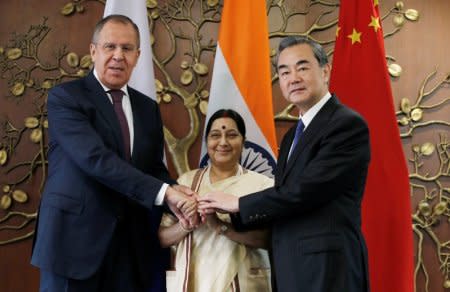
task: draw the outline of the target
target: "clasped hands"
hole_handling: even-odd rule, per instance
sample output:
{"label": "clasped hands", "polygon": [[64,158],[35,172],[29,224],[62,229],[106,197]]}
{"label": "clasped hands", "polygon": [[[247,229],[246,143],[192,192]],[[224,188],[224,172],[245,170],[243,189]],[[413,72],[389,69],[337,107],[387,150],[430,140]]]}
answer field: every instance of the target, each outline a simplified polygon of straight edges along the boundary
{"label": "clasped hands", "polygon": [[197,211],[198,201],[197,202],[198,195],[193,191],[189,187],[181,185],[174,185],[167,188],[166,193],[165,200],[170,209],[180,222],[184,229],[190,230],[195,228],[201,223],[201,219]]}
{"label": "clasped hands", "polygon": [[239,198],[231,194],[227,194],[222,192],[214,192],[208,193],[201,197],[187,186],[175,185],[168,188],[166,192],[166,201],[169,207],[179,220],[184,229],[191,230],[195,228],[202,223],[206,221],[208,216],[216,213],[214,212],[228,213],[239,212]]}

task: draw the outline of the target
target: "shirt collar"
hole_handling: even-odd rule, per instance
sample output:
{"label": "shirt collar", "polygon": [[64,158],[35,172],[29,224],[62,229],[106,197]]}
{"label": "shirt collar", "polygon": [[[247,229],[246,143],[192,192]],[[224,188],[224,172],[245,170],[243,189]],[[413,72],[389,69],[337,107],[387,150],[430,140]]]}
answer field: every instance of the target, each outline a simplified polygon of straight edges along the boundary
{"label": "shirt collar", "polygon": [[311,122],[315,116],[330,98],[332,97],[330,92],[327,92],[321,99],[302,116],[303,115],[299,115],[299,117],[302,121],[306,129]]}
{"label": "shirt collar", "polygon": [[[95,77],[98,81],[104,90],[105,92],[109,92],[111,89],[104,85],[100,80],[98,76],[98,74],[96,70],[94,68],[93,73]],[[119,90],[123,91],[126,96],[129,96],[127,86],[127,84],[126,84]]]}

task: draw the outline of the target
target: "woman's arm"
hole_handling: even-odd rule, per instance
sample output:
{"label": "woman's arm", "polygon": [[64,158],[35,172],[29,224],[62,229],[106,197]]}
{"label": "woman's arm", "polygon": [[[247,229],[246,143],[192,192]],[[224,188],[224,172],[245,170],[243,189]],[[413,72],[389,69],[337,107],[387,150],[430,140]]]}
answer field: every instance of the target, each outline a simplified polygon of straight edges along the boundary
{"label": "woman's arm", "polygon": [[183,238],[191,232],[194,228],[189,229],[185,225],[184,227],[180,221],[179,221],[169,226],[165,226],[161,225],[158,232],[158,236],[160,241],[161,247],[167,247],[178,244]]}
{"label": "woman's arm", "polygon": [[211,229],[220,234],[235,242],[243,244],[249,247],[256,248],[261,248],[268,249],[269,246],[270,234],[268,230],[256,230],[241,232],[236,231],[232,225],[219,219],[216,214],[212,214],[207,216],[206,222]]}
{"label": "woman's arm", "polygon": [[[198,220],[195,220],[195,225],[191,225],[190,220],[185,224],[183,223],[173,216],[168,214],[164,214],[162,218],[160,226],[158,232],[158,236],[162,247],[167,247],[178,244],[183,238],[196,228],[199,222]],[[177,208],[180,208],[184,214],[188,214],[189,218],[194,216],[198,218],[198,214],[196,210],[196,204],[193,205],[188,202],[177,204]]]}

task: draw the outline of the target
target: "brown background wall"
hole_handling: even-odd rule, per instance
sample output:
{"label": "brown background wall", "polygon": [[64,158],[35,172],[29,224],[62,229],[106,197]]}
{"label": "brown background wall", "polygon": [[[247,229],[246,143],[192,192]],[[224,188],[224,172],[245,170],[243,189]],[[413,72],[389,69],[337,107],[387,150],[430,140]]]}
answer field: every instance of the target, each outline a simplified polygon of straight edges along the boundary
{"label": "brown background wall", "polygon": [[[11,195],[14,190],[22,190],[28,195],[28,201],[23,203],[13,200],[8,210],[0,209],[0,291],[37,291],[38,271],[29,265],[32,240],[30,234],[33,229],[40,192],[45,175],[45,154],[46,148],[45,107],[46,79],[52,83],[72,79],[79,70],[88,70],[81,66],[69,67],[64,53],[59,62],[55,54],[66,45],[66,51],[76,53],[80,58],[88,53],[88,46],[93,26],[103,13],[103,1],[75,1],[82,13],[75,13],[69,16],[62,15],[61,10],[69,1],[23,0],[19,1],[0,1],[0,150],[5,150],[9,157],[2,166],[0,153],[0,198]],[[415,105],[423,83],[426,92],[436,89],[415,107],[421,108],[424,116],[400,128],[402,134],[414,127],[411,135],[402,137],[405,155],[409,161],[412,196],[412,208],[417,270],[417,291],[449,291],[449,271],[450,213],[449,208],[450,184],[450,147],[449,143],[450,103],[449,80],[442,82],[450,72],[450,60],[448,52],[450,19],[450,0],[405,0],[403,9],[392,10],[398,1],[388,0],[380,2],[385,34],[399,30],[385,39],[387,54],[391,63],[399,64],[403,70],[401,76],[391,79],[396,108],[399,112],[401,98],[407,98],[411,105]],[[154,53],[160,65],[156,64],[156,76],[165,85],[169,84],[164,72],[173,79],[175,85],[160,94],[160,98],[167,92],[171,97],[171,102],[160,102],[168,141],[173,137],[177,156],[169,155],[169,168],[174,176],[186,169],[196,167],[200,150],[199,130],[204,126],[201,104],[207,102],[204,98],[192,108],[186,108],[184,102],[191,93],[195,93],[199,81],[205,81],[204,89],[209,90],[214,53],[208,45],[209,40],[215,45],[221,15],[208,14],[214,21],[203,26],[198,31],[186,22],[173,20],[170,25],[163,22],[171,17],[164,8],[166,3],[180,3],[181,1],[160,0],[157,7],[148,10],[152,13],[151,27],[155,38]],[[304,33],[314,22],[317,16],[325,11],[332,12],[323,18],[323,24],[337,19],[338,8],[334,5],[316,4],[307,9],[311,1],[272,1],[283,4],[281,9],[268,0],[271,47],[275,49],[279,39],[277,32],[285,21],[287,26],[280,34],[288,32]],[[191,52],[209,67],[209,73],[185,87],[179,80],[182,70],[179,66],[183,60],[191,61],[184,53]],[[332,51],[335,27],[312,32],[314,36],[322,40],[331,40],[326,50]],[[406,10],[411,8],[419,11],[419,21],[405,21],[403,26],[395,26],[393,20],[399,21]],[[273,89],[274,101],[274,112],[278,113],[287,106],[280,94],[275,80]],[[14,60],[8,59],[9,49],[16,47],[38,48],[38,51],[23,51],[22,56]],[[293,122],[277,119],[276,121],[278,142]],[[204,51],[192,51],[191,40],[200,34],[204,37],[199,42],[206,46]],[[201,118],[194,135],[188,136],[193,116]],[[194,1],[192,17],[199,21],[203,16],[199,13],[200,1]],[[190,39],[177,39],[176,47],[169,37],[182,33]],[[441,215],[432,210],[440,202],[444,202],[445,210]],[[174,47],[176,53],[165,63],[161,62]],[[305,12],[287,19],[283,12]],[[28,121],[28,129],[24,121],[26,117],[35,117],[38,124]],[[16,96],[20,87],[15,83],[24,83],[24,93]],[[436,74],[425,83],[426,78],[436,69]],[[8,228],[24,223],[23,229]],[[26,239],[11,243],[6,242],[22,237]],[[61,79],[61,67],[68,75]],[[195,140],[192,145],[182,143],[191,139]],[[31,77],[23,78],[25,72],[31,72]],[[440,106],[433,108],[426,107],[441,102]],[[35,138],[39,133],[42,129],[42,139]],[[419,151],[413,151],[415,145],[419,145]],[[406,115],[398,112],[399,119]],[[326,1],[336,4],[340,1]],[[183,153],[188,157],[184,162]]]}

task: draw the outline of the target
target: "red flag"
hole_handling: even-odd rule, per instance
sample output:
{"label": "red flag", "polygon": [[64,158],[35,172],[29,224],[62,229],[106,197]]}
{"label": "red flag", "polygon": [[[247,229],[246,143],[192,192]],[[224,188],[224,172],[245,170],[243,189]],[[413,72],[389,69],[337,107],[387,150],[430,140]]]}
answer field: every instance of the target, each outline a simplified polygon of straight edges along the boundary
{"label": "red flag", "polygon": [[413,273],[413,250],[412,227],[408,172],[399,134],[386,62],[383,35],[378,7],[378,0],[341,0],[339,18],[330,85],[332,92],[336,93],[340,100],[364,116],[369,126],[371,142],[371,161],[362,208],[363,231],[368,244],[370,283],[372,292],[401,292],[414,290]]}

